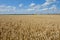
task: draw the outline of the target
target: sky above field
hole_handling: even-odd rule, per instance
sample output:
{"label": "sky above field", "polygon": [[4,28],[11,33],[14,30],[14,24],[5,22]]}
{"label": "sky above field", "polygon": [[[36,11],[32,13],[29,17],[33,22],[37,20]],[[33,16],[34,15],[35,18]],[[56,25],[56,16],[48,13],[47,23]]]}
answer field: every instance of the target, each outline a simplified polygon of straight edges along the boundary
{"label": "sky above field", "polygon": [[60,13],[60,0],[0,0],[0,14],[43,14],[52,13],[50,14],[55,13]]}

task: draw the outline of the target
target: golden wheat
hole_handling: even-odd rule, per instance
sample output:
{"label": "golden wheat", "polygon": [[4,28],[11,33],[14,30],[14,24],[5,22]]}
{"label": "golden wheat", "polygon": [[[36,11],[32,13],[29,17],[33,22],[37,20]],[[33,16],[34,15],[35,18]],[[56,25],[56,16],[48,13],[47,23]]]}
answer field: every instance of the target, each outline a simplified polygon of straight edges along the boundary
{"label": "golden wheat", "polygon": [[0,15],[0,40],[60,40],[60,15]]}

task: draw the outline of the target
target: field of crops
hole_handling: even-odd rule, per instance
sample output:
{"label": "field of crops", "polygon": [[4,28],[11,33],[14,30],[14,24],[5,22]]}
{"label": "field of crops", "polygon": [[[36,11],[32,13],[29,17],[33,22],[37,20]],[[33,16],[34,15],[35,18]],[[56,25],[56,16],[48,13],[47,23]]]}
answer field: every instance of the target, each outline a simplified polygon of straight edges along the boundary
{"label": "field of crops", "polygon": [[60,15],[0,15],[0,40],[60,40]]}

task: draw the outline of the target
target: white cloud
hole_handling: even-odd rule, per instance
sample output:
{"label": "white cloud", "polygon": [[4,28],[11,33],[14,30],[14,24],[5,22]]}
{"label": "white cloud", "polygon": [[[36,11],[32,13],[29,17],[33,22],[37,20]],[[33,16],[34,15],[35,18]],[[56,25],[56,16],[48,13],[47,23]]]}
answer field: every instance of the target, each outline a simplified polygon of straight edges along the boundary
{"label": "white cloud", "polygon": [[22,7],[23,5],[24,4],[19,4],[19,7]]}
{"label": "white cloud", "polygon": [[28,11],[32,11],[36,9],[30,9],[32,8],[28,9],[26,10]]}
{"label": "white cloud", "polygon": [[45,7],[50,5],[51,4],[56,2],[56,0],[46,0],[46,2],[42,4],[42,6],[46,6]]}
{"label": "white cloud", "polygon": [[3,13],[8,13],[15,12],[16,8],[17,7],[12,6],[0,5],[0,12]]}
{"label": "white cloud", "polygon": [[[32,5],[30,9],[29,7],[29,11],[33,11],[39,13],[50,13],[55,12],[56,11],[56,13],[58,9],[57,9],[56,5],[53,4],[54,2],[55,4],[56,0],[46,0],[45,3],[41,4],[42,5],[37,5],[32,3],[31,5]],[[53,5],[51,5],[52,3]],[[55,10],[55,11],[54,11],[54,10]]]}
{"label": "white cloud", "polygon": [[47,11],[45,10],[49,11],[48,10],[50,11],[51,10],[55,11],[53,10],[57,10],[57,9],[56,5],[52,5],[51,7],[47,8],[45,8],[41,9]]}
{"label": "white cloud", "polygon": [[52,3],[45,2],[45,3],[41,5],[42,7],[46,7]]}
{"label": "white cloud", "polygon": [[47,8],[45,8],[41,9],[41,13],[51,13],[49,14],[54,13],[58,13],[58,7],[57,9],[56,5],[52,5],[51,7]]}
{"label": "white cloud", "polygon": [[56,5],[52,5],[52,7],[50,9],[56,10],[57,9]]}
{"label": "white cloud", "polygon": [[[43,13],[56,13],[57,11],[57,14],[60,10],[58,9],[57,9],[56,5],[53,4],[53,5],[49,6],[49,5],[57,1],[55,0],[46,0],[46,2],[40,5],[39,4],[37,5],[34,3],[32,3],[28,6],[26,7],[29,7],[24,9],[23,6],[24,8],[23,4],[19,4],[19,8],[18,9],[14,6],[1,5],[0,6],[0,13],[11,13],[9,14],[13,13],[11,14],[15,13],[17,14],[22,13],[23,14],[28,13],[26,14],[31,13],[29,14],[34,13],[40,13],[38,14]],[[49,7],[47,7],[48,5]],[[22,7],[22,8],[21,9],[21,7]]]}
{"label": "white cloud", "polygon": [[47,9],[49,6],[51,4],[57,1],[55,0],[46,0],[45,3],[44,3],[40,5],[36,5],[35,3],[32,3],[28,6],[30,6],[29,10],[47,10]]}
{"label": "white cloud", "polygon": [[50,3],[51,2],[56,2],[56,0],[47,0],[45,1]]}
{"label": "white cloud", "polygon": [[41,9],[41,11],[46,10],[48,10],[48,8],[43,8],[45,9]]}
{"label": "white cloud", "polygon": [[35,6],[35,3],[31,3],[29,6],[31,7]]}

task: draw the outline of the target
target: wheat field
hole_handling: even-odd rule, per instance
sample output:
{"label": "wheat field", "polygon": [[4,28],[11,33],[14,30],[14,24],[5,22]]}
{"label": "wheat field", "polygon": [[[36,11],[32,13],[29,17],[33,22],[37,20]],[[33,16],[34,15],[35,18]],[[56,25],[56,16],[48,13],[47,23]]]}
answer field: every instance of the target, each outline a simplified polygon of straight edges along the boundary
{"label": "wheat field", "polygon": [[0,15],[0,40],[60,40],[60,15]]}

